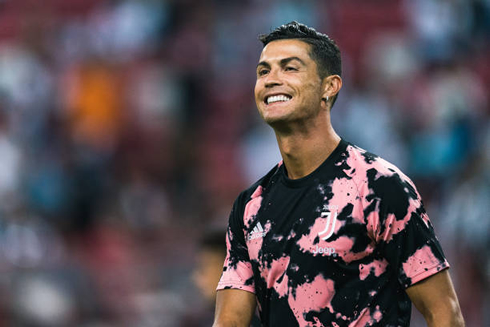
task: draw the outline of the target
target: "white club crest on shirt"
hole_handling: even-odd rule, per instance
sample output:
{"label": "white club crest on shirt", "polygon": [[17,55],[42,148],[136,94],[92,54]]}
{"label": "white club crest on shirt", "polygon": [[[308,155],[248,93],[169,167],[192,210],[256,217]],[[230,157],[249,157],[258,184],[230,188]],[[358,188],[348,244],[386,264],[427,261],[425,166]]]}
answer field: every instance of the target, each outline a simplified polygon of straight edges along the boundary
{"label": "white club crest on shirt", "polygon": [[325,241],[331,237],[335,230],[335,228],[337,217],[337,210],[333,213],[329,211],[323,212],[321,212],[321,217],[327,217],[326,227],[325,228],[322,232],[318,233],[318,236],[322,238],[321,239]]}

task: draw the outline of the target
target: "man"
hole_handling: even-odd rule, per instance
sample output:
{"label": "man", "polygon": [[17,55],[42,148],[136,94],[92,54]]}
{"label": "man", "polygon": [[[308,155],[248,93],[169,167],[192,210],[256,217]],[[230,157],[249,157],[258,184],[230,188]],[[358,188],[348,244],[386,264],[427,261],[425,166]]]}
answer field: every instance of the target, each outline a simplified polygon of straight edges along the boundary
{"label": "man", "polygon": [[255,98],[260,116],[274,129],[283,161],[252,186],[240,194],[234,204],[230,217],[227,238],[228,251],[218,291],[214,326],[248,326],[257,302],[263,326],[282,327],[297,326],[409,326],[412,301],[424,316],[429,326],[464,326],[457,298],[447,270],[448,266],[415,186],[396,166],[341,139],[331,126],[330,111],[342,86],[340,53],[334,42],[327,36],[293,21],[260,38],[264,45],[257,68]]}
{"label": "man", "polygon": [[203,298],[211,307],[214,306],[216,293],[215,289],[221,276],[223,259],[226,257],[226,245],[222,236],[223,232],[220,230],[211,230],[206,232],[205,232],[199,244],[199,248],[196,255],[196,267],[192,275],[194,283],[199,290]]}
{"label": "man", "polygon": [[216,290],[215,290],[221,275],[223,261],[226,256],[226,245],[223,236],[223,231],[214,229],[209,231],[205,231],[199,243],[198,249],[196,252],[196,265],[192,275],[192,279],[202,298],[202,306],[185,316],[180,323],[180,326],[209,326],[213,320],[213,307],[215,303]]}
{"label": "man", "polygon": [[[226,245],[223,236],[224,232],[220,229],[213,229],[205,231],[199,243],[199,248],[196,254],[196,266],[192,276],[194,284],[200,292],[204,301],[202,310],[194,311],[184,318],[179,326],[191,326],[195,327],[200,326],[204,326],[209,327],[213,320],[213,308],[215,303],[216,293],[216,288],[222,272],[223,262],[226,256]],[[254,315],[252,326],[260,326],[260,322],[258,322],[258,318]]]}

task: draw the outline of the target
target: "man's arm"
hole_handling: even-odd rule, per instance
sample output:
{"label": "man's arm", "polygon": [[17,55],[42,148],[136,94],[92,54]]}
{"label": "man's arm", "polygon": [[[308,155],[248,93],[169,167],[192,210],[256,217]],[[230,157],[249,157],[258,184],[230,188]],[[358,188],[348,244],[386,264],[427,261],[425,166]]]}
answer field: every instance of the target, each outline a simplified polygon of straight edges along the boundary
{"label": "man's arm", "polygon": [[256,302],[255,294],[247,291],[232,289],[225,289],[217,292],[215,318],[213,327],[249,327],[255,310]]}
{"label": "man's arm", "polygon": [[464,322],[457,297],[447,269],[405,289],[408,295],[415,306],[423,315],[429,327],[445,326],[446,327],[459,327],[464,326]]}

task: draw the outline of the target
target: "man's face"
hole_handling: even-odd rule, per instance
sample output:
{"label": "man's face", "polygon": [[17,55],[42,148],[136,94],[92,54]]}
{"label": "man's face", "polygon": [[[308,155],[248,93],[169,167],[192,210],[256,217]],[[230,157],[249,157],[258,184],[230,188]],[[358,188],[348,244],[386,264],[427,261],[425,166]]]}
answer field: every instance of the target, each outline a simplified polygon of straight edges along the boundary
{"label": "man's face", "polygon": [[197,265],[193,273],[193,281],[203,296],[210,304],[214,304],[216,291],[217,286],[223,270],[223,264],[225,257],[225,255],[219,251],[208,249],[204,249],[198,252]]}
{"label": "man's face", "polygon": [[255,88],[255,99],[258,110],[263,119],[270,125],[283,124],[304,121],[316,117],[321,109],[322,97],[322,81],[318,75],[317,64],[309,55],[310,45],[300,40],[292,39],[272,41],[265,46],[261,54],[257,68],[257,78]]}

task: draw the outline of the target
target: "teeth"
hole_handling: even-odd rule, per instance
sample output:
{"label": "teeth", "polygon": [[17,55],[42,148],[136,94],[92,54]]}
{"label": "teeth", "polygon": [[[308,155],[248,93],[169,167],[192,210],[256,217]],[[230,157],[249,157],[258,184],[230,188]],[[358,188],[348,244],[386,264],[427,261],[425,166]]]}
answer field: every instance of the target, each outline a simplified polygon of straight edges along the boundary
{"label": "teeth", "polygon": [[287,96],[283,95],[277,95],[275,96],[271,96],[267,98],[267,104],[270,104],[276,102],[282,102],[289,101],[291,98]]}

